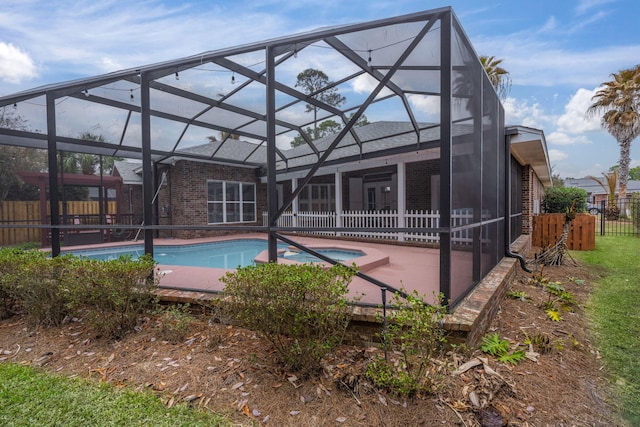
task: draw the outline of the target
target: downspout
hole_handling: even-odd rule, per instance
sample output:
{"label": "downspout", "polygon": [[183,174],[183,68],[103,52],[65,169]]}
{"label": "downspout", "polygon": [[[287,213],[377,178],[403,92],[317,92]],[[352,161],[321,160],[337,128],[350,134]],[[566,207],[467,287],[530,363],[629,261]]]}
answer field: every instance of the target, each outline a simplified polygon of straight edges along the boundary
{"label": "downspout", "polygon": [[505,184],[505,217],[504,238],[505,256],[518,259],[521,267],[526,272],[530,273],[533,271],[526,266],[526,261],[522,255],[511,252],[510,246],[511,230],[511,151],[510,147],[511,143],[511,136],[519,134],[517,130],[514,129],[505,131],[505,170],[504,174]]}

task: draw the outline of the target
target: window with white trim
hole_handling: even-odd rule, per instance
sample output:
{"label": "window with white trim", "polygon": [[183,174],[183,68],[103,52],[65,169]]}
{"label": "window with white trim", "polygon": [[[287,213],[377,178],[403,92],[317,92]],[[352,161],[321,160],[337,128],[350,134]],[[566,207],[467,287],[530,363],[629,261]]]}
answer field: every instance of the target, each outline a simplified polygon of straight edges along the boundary
{"label": "window with white trim", "polygon": [[335,184],[307,184],[300,193],[298,197],[300,211],[320,212],[335,211]]}
{"label": "window with white trim", "polygon": [[256,222],[256,193],[255,184],[251,183],[211,180],[207,180],[208,224],[253,222]]}

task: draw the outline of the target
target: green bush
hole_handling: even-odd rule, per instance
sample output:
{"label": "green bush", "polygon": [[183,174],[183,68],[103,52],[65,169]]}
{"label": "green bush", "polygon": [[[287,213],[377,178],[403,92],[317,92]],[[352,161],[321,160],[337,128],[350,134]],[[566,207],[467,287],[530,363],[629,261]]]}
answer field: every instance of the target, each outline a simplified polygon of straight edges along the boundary
{"label": "green bush", "polygon": [[14,299],[9,291],[9,287],[13,281],[13,276],[14,272],[12,267],[15,265],[11,261],[14,256],[14,250],[7,248],[0,248],[0,320],[6,319],[12,315],[14,311],[15,303]]}
{"label": "green bush", "polygon": [[158,309],[156,325],[159,329],[161,338],[171,343],[176,344],[185,341],[189,334],[192,326],[196,319],[189,311],[190,307],[189,304],[182,304],[178,305],[172,305]]}
{"label": "green bush", "polygon": [[2,285],[4,292],[14,304],[19,305],[36,324],[47,326],[53,326],[61,324],[70,313],[72,309],[70,302],[70,290],[64,280],[64,271],[70,259],[70,256],[63,256],[52,259],[48,258],[46,253],[36,250],[7,249],[2,251],[0,271],[2,275]]}
{"label": "green bush", "polygon": [[22,260],[25,255],[23,250],[5,247],[0,249],[0,320],[10,317],[17,309],[17,302],[14,290],[15,283],[19,275],[19,270]]}
{"label": "green bush", "polygon": [[91,326],[97,335],[112,338],[121,338],[135,327],[139,316],[152,307],[155,282],[148,277],[153,273],[155,262],[150,256],[144,255],[135,261],[129,256],[122,256],[114,260],[102,261],[85,258],[72,258],[73,262],[68,265],[65,274],[65,279],[72,293],[72,306],[82,308],[84,321]]}
{"label": "green bush", "polygon": [[50,258],[47,253],[36,250],[2,249],[0,253],[0,295],[3,305],[0,310],[7,311],[18,306],[37,324],[48,326],[60,325],[69,315],[82,316],[95,330],[98,335],[118,338],[135,326],[138,317],[151,302],[154,283],[147,278],[153,271],[155,263],[152,258],[146,255],[134,261],[129,256],[110,261],[100,261],[66,255]]}
{"label": "green bush", "polygon": [[640,232],[640,193],[633,193],[631,197],[630,204],[631,218],[635,228],[637,232]]}
{"label": "green bush", "polygon": [[247,327],[260,333],[273,344],[283,364],[286,369],[306,374],[320,368],[320,361],[333,347],[341,343],[345,332],[351,318],[351,309],[347,299],[348,285],[356,272],[355,266],[350,268],[338,265],[325,270],[319,264],[302,264],[290,265],[270,263],[240,268],[234,272],[229,272],[221,279],[226,285],[225,292],[229,297],[229,314]]}
{"label": "green bush", "polygon": [[413,395],[417,393],[430,393],[434,391],[439,381],[431,371],[433,355],[440,351],[446,339],[441,323],[445,311],[441,303],[443,297],[439,295],[437,304],[431,305],[424,302],[424,298],[415,291],[408,295],[405,301],[399,296],[395,295],[391,304],[399,307],[391,312],[389,317],[387,330],[381,334],[381,339],[387,347],[388,359],[377,359],[368,365],[366,375],[378,386],[395,392],[401,395]]}
{"label": "green bush", "polygon": [[543,203],[545,213],[566,213],[575,201],[575,212],[586,212],[586,202],[587,194],[585,190],[579,188],[567,187],[554,187],[546,189]]}

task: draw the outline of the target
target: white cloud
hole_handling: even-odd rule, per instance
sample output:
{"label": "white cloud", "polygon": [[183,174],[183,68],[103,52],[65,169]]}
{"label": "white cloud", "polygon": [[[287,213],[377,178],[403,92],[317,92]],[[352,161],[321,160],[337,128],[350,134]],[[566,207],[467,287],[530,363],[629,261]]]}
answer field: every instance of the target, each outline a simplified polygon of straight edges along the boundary
{"label": "white cloud", "polygon": [[[28,2],[16,9],[15,20],[4,19],[0,10],[0,31],[9,35],[11,40],[20,40],[30,47],[32,55],[38,63],[53,69],[63,69],[74,74],[87,75],[147,64],[262,39],[286,33],[289,26],[276,14],[245,11],[238,6],[214,4],[208,4],[205,9],[194,3],[185,3],[175,6],[159,0],[149,0],[138,2],[124,2],[112,0],[97,2],[87,0],[73,1],[62,0],[54,2]],[[238,25],[228,25],[229,18]],[[237,31],[240,24],[242,31]]]}
{"label": "white cloud", "polygon": [[107,57],[103,57],[100,62],[100,63],[99,67],[103,69],[105,73],[106,72],[111,72],[119,70],[123,68],[121,64],[120,64],[112,58]]}
{"label": "white cloud", "polygon": [[440,98],[435,96],[417,95],[412,94],[408,96],[408,100],[413,107],[420,111],[424,114],[424,120],[431,121],[439,121],[440,117]]}
{"label": "white cloud", "polygon": [[1,79],[9,83],[19,84],[24,80],[30,79],[37,76],[36,68],[30,56],[17,47],[10,43],[0,42],[0,79]]}
{"label": "white cloud", "polygon": [[597,7],[614,1],[616,0],[580,0],[576,8],[576,12],[579,14],[582,14],[595,7]]}
{"label": "white cloud", "polygon": [[585,116],[588,108],[592,103],[592,98],[600,87],[590,90],[581,88],[574,94],[566,105],[564,113],[557,120],[558,130],[565,133],[576,134],[586,132],[598,131],[601,130],[600,122],[600,118],[596,116],[590,117]]}
{"label": "white cloud", "polygon": [[539,103],[529,104],[527,100],[516,100],[515,98],[509,97],[503,103],[506,119],[506,123],[510,125],[521,125],[534,128],[544,128],[544,124],[549,124],[553,121],[553,117],[545,114]]}
{"label": "white cloud", "polygon": [[[360,94],[368,95],[376,88],[379,83],[380,82],[368,74],[363,74],[353,79],[351,84],[352,88],[355,93]],[[390,95],[392,92],[388,89],[384,87],[378,95],[378,97],[382,97]]]}
{"label": "white cloud", "polygon": [[549,151],[548,149],[549,159],[551,163],[552,163],[564,160],[568,158],[569,157],[567,153],[563,151],[555,149],[550,149]]}
{"label": "white cloud", "polygon": [[555,145],[563,145],[586,144],[590,144],[592,143],[586,136],[582,135],[570,135],[566,133],[559,131],[555,131],[547,135],[546,139],[550,144]]}

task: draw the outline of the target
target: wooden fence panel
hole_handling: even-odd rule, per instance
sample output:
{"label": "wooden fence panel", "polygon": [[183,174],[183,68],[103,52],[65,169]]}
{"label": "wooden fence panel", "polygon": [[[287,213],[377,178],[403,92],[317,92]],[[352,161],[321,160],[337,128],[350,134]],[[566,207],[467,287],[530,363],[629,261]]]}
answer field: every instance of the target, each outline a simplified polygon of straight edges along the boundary
{"label": "wooden fence panel", "polygon": [[[533,246],[543,247],[547,247],[554,244],[560,237],[562,233],[565,220],[565,215],[560,213],[538,215],[533,217],[533,225],[532,242]],[[595,249],[595,216],[587,214],[577,214],[575,219],[572,222],[568,238],[567,245],[570,250],[591,250]]]}
{"label": "wooden fence panel", "polygon": [[[40,224],[39,205],[39,201],[21,201],[19,202],[5,201],[0,204],[0,221],[3,225],[10,224],[17,224],[21,225],[36,224]],[[31,228],[0,228],[0,245],[10,245],[33,241],[37,242],[40,241],[40,230]]]}
{"label": "wooden fence panel", "polygon": [[[40,216],[40,208],[39,201],[4,201],[0,203],[0,224],[7,225],[38,225],[42,223]],[[41,238],[41,229],[33,228],[0,228],[0,245],[14,245],[29,242],[40,242]],[[73,216],[84,217],[94,216],[96,219],[95,223],[99,223],[99,211],[100,206],[98,201],[67,201],[66,205],[67,217]],[[115,201],[110,201],[105,205],[106,214],[115,215],[117,211],[117,205]],[[62,202],[60,202],[60,212],[62,215],[63,209]],[[47,201],[47,211],[48,213],[51,205]],[[72,218],[67,222],[74,224]]]}

